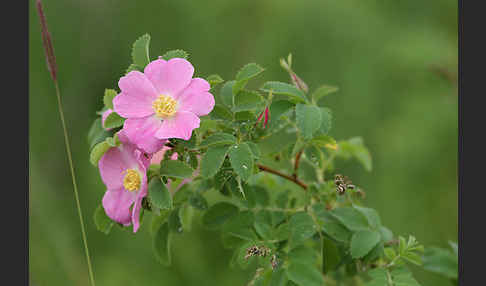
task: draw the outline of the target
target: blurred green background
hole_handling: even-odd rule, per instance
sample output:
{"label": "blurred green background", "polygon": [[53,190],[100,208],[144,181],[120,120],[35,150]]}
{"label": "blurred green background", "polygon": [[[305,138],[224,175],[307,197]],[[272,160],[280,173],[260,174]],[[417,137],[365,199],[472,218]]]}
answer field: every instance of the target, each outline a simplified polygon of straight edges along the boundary
{"label": "blurred green background", "polygon": [[[43,0],[59,68],[59,81],[72,144],[81,200],[97,285],[246,285],[254,273],[227,267],[232,253],[222,248],[218,233],[202,230],[197,224],[193,232],[179,235],[172,241],[173,264],[169,269],[157,264],[152,254],[147,223],[136,236],[116,228],[108,237],[94,229],[92,215],[105,191],[97,170],[89,162],[86,135],[96,111],[101,108],[104,88],[117,88],[117,81],[130,63],[130,47],[134,40],[146,32],[152,35],[151,54],[153,58],[170,49],[180,48],[187,51],[199,77],[218,72],[224,79],[232,79],[240,67],[249,62],[257,62],[267,69],[260,80],[288,81],[288,75],[279,67],[279,59],[292,51],[295,70],[312,89],[323,83],[340,86],[340,92],[325,99],[333,110],[335,119],[332,135],[339,140],[362,135],[373,157],[374,170],[369,173],[352,161],[339,163],[339,169],[367,192],[366,204],[379,210],[384,223],[396,234],[414,234],[423,244],[447,247],[447,240],[457,241],[457,125],[457,0],[421,1],[346,0],[338,1],[285,1],[279,0],[217,1],[117,1],[111,0],[63,1]],[[30,232],[30,274],[32,285],[88,285],[88,275],[53,85],[48,73],[42,47],[39,24],[33,0],[30,0],[29,60]],[[449,285],[447,280],[414,268],[417,279],[424,285]]]}

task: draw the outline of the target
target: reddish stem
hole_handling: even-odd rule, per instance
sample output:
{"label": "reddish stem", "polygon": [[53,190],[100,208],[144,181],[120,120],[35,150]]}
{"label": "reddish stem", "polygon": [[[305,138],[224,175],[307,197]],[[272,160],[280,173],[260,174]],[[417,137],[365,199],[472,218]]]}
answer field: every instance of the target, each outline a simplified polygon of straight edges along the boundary
{"label": "reddish stem", "polygon": [[257,164],[257,167],[261,170],[266,172],[271,173],[284,178],[298,185],[305,190],[306,190],[308,186],[303,182],[292,176],[287,175],[280,172],[269,167],[263,165]]}

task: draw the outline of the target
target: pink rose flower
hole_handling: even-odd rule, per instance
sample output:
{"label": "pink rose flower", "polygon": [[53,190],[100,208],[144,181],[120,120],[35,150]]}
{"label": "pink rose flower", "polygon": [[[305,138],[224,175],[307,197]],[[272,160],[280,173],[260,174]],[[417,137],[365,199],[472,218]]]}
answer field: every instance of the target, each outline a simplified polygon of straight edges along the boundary
{"label": "pink rose flower", "polygon": [[213,108],[215,103],[213,95],[209,93],[210,87],[209,83],[201,78],[192,78],[195,69],[187,60],[180,58],[173,58],[168,61],[158,59],[148,64],[142,73],[138,71],[132,71],[120,79],[118,84],[121,91],[113,100],[114,109],[118,114],[126,119],[124,126],[125,133],[132,142],[149,153],[153,153],[161,149],[160,141],[170,138],[190,139],[193,129],[198,128],[200,123],[199,117],[209,114]]}
{"label": "pink rose flower", "polygon": [[147,181],[146,170],[151,160],[151,156],[138,149],[132,144],[128,140],[123,131],[119,131],[118,136],[121,142],[120,146],[114,147],[108,150],[102,157],[99,162],[99,168],[101,177],[108,190],[101,201],[107,215],[113,220],[126,226],[133,224],[133,232],[138,232],[142,199],[147,195]]}

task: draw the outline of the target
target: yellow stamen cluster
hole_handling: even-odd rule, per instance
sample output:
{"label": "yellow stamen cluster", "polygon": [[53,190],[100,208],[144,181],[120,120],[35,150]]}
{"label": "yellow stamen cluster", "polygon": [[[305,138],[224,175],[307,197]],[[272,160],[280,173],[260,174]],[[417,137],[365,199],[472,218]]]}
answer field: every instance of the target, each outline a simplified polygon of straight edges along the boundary
{"label": "yellow stamen cluster", "polygon": [[172,97],[165,95],[160,95],[154,102],[153,100],[152,106],[157,116],[163,118],[171,116],[175,114],[177,105],[177,101],[175,101]]}
{"label": "yellow stamen cluster", "polygon": [[123,185],[126,190],[131,191],[135,191],[139,189],[141,184],[141,179],[140,175],[136,170],[132,169],[127,169],[125,172],[126,174],[123,180]]}

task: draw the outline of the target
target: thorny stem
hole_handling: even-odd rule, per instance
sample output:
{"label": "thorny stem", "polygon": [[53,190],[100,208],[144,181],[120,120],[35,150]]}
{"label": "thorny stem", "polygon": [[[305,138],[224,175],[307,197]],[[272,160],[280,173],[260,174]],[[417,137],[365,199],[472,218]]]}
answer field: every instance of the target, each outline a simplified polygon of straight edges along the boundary
{"label": "thorny stem", "polygon": [[296,155],[294,166],[294,171],[293,176],[296,180],[297,179],[297,175],[300,162],[300,159],[303,152],[303,150],[300,150]]}
{"label": "thorny stem", "polygon": [[257,164],[257,167],[262,171],[264,171],[284,178],[298,185],[305,190],[307,190],[308,186],[303,182],[298,179],[288,175],[281,173],[281,172],[266,166],[259,164]]}

